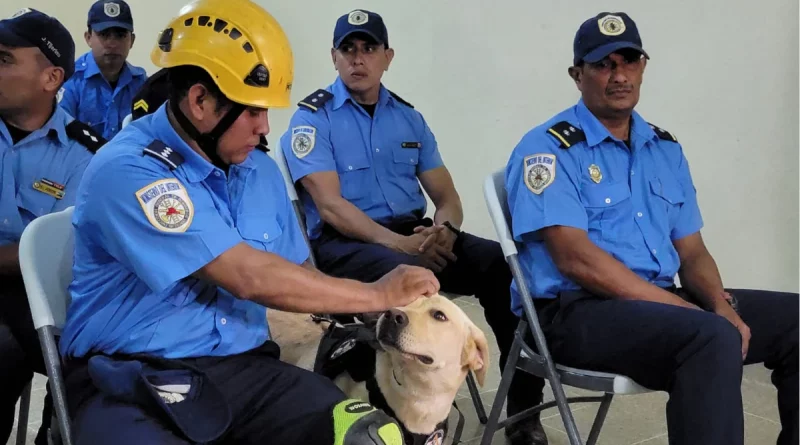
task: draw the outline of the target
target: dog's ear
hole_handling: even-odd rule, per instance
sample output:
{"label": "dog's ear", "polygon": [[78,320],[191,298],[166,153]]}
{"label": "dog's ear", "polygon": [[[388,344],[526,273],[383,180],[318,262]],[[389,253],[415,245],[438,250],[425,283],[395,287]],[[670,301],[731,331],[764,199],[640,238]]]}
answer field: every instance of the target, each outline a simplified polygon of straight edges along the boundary
{"label": "dog's ear", "polygon": [[489,367],[489,351],[487,339],[483,331],[473,324],[469,322],[469,331],[462,354],[462,365],[468,368],[474,372],[478,384],[482,387]]}

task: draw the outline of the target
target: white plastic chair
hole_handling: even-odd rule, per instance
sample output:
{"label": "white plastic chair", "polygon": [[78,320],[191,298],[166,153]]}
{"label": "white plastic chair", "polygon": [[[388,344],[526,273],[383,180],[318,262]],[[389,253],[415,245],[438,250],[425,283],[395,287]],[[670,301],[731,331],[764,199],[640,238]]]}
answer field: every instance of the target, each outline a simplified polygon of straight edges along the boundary
{"label": "white plastic chair", "polygon": [[[521,296],[526,318],[530,325],[524,319],[519,323],[512,346],[480,445],[490,445],[495,432],[545,409],[557,406],[562,418],[571,445],[582,445],[574,418],[568,404],[586,402],[601,402],[588,437],[587,445],[595,445],[614,394],[635,394],[652,392],[623,375],[572,368],[556,364],[550,356],[534,305],[518,259],[518,251],[510,227],[511,216],[508,208],[503,168],[486,178],[484,185],[485,201],[505,257],[509,265]],[[548,379],[556,401],[541,404],[508,418],[502,422],[498,421],[513,376],[518,370]],[[574,397],[566,398],[563,385],[605,393],[601,396]],[[534,352],[524,340],[529,327],[539,353]]]}
{"label": "white plastic chair", "polygon": [[[316,268],[316,261],[313,253],[313,249],[308,238],[303,207],[299,199],[296,188],[289,169],[287,161],[279,143],[277,149],[271,150],[282,174],[286,185],[287,192],[291,200],[306,243],[309,249],[309,259]],[[477,417],[481,423],[485,424],[487,421],[487,415],[481,398],[479,389],[474,379],[472,372],[468,372],[466,380],[469,392],[476,410]],[[459,296],[452,294],[448,294],[440,292],[442,295],[452,299]]]}
{"label": "white plastic chair", "polygon": [[123,120],[122,125],[121,123],[121,128],[123,128],[129,124],[132,120],[132,114],[128,114]]}
{"label": "white plastic chair", "polygon": [[65,323],[67,308],[71,300],[68,291],[68,287],[72,279],[72,272],[74,239],[71,221],[74,207],[70,207],[62,211],[42,216],[33,220],[24,230],[19,243],[19,261],[34,325],[37,331],[42,348],[59,428],[50,433],[60,432],[59,438],[64,445],[72,445],[71,425],[68,415],[65,388],[61,368],[61,361],[55,338],[60,332]]}

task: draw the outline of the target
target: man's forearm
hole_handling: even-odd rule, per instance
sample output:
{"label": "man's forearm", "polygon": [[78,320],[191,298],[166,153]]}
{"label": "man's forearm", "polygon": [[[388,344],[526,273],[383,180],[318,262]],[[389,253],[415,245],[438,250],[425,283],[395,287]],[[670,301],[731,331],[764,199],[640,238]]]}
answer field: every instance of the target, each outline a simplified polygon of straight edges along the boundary
{"label": "man's forearm", "polygon": [[693,306],[674,294],[642,279],[623,264],[588,240],[584,239],[564,252],[555,255],[557,267],[563,274],[584,289],[594,294],[608,298],[632,300],[642,300],[687,307]]}
{"label": "man's forearm", "polygon": [[699,300],[706,309],[713,310],[720,304],[728,304],[724,294],[724,288],[718,268],[712,256],[706,250],[704,252],[684,260],[679,271],[679,275],[682,287],[686,289],[692,296]]}
{"label": "man's forearm", "polygon": [[437,205],[436,211],[434,215],[434,223],[439,225],[447,221],[459,229],[463,222],[463,212],[460,200],[456,196],[456,198]]}
{"label": "man's forearm", "polygon": [[19,257],[18,253],[19,249],[19,244],[17,243],[0,246],[0,275],[20,275]]}
{"label": "man's forearm", "polygon": [[394,248],[401,237],[402,236],[382,226],[374,221],[362,211],[348,201],[342,198],[338,198],[327,204],[319,207],[320,214],[323,221],[329,224],[340,233],[348,237],[369,243],[379,244],[387,247]]}

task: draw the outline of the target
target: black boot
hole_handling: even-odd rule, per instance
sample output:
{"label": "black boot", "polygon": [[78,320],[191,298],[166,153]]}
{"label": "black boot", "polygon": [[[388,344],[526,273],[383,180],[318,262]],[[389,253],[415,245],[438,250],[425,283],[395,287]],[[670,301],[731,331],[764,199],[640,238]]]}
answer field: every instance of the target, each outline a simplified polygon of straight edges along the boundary
{"label": "black boot", "polygon": [[[518,371],[511,383],[507,400],[507,416],[510,417],[529,408],[540,404],[543,396],[541,392],[531,391],[530,384],[532,383],[529,379],[533,377],[521,371]],[[511,445],[548,445],[548,440],[540,419],[540,413],[537,413],[531,417],[515,423],[509,426],[505,430],[505,434]],[[527,391],[517,387],[526,387]],[[538,383],[537,379],[532,381]],[[539,384],[534,384],[535,388]]]}

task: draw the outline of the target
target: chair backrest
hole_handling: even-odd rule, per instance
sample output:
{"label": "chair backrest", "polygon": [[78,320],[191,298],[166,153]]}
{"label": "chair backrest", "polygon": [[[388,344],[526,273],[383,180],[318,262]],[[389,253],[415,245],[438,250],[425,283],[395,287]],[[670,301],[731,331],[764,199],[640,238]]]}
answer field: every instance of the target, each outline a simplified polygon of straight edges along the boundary
{"label": "chair backrest", "polygon": [[511,220],[510,213],[507,202],[507,195],[504,183],[504,169],[500,169],[487,177],[484,183],[484,195],[490,216],[498,236],[498,241],[502,248],[505,257],[507,258],[518,253],[509,223]]}
{"label": "chair backrest", "polygon": [[280,169],[286,184],[287,192],[292,202],[297,202],[299,200],[291,174],[289,170],[288,164],[279,141],[277,148],[270,152],[274,153],[274,158]]}
{"label": "chair backrest", "polygon": [[19,261],[35,328],[50,326],[60,329],[64,326],[67,309],[71,300],[68,290],[72,277],[74,238],[72,222],[73,206],[61,211],[45,215],[35,219],[24,229],[19,246]]}
{"label": "chair backrest", "polygon": [[129,124],[132,120],[132,114],[128,114],[123,120],[121,127],[122,128],[123,128]]}

